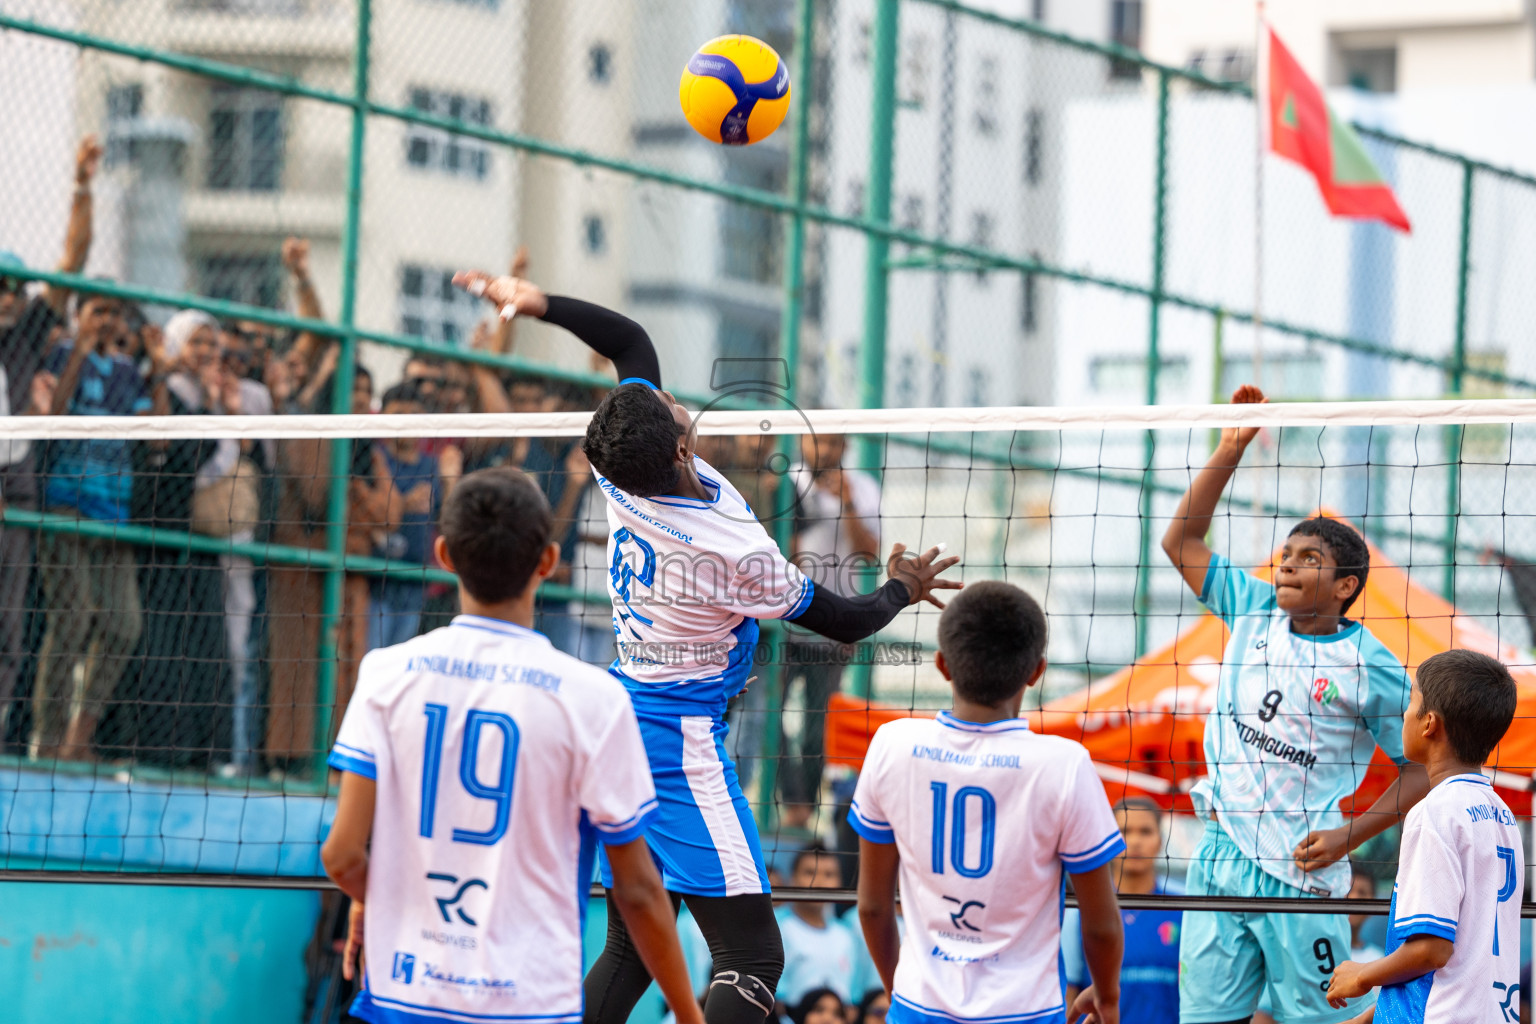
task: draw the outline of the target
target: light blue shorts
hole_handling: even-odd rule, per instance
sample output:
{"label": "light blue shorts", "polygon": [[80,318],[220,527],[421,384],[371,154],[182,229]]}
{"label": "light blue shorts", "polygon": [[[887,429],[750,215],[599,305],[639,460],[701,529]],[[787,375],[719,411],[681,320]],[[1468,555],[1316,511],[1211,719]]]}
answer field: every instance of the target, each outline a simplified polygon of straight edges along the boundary
{"label": "light blue shorts", "polygon": [[[1185,911],[1181,928],[1179,982],[1181,1024],[1208,1024],[1247,1019],[1255,1012],[1265,985],[1269,986],[1273,1016],[1281,1024],[1339,1024],[1354,1017],[1374,1002],[1374,994],[1350,1002],[1344,1009],[1330,1009],[1325,996],[1334,968],[1350,956],[1351,932],[1347,916],[1323,914],[1277,914]],[[1187,894],[1279,898],[1309,898],[1293,887],[1268,874],[1239,850],[1219,825],[1210,822],[1194,853],[1186,884]]]}

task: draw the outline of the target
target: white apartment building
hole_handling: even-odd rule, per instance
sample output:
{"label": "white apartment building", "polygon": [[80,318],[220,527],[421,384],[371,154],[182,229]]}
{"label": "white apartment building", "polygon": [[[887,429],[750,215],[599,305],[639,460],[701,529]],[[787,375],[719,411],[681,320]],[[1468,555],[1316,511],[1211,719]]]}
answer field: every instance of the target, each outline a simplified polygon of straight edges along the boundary
{"label": "white apartment building", "polygon": [[[84,51],[72,65],[76,81],[59,81],[57,95],[74,95],[74,135],[95,130],[108,140],[92,269],[141,283],[276,307],[290,302],[278,249],[290,233],[312,241],[311,265],[328,318],[338,315],[351,113],[344,107],[221,83],[156,66]],[[452,271],[468,265],[504,270],[517,243],[529,245],[535,274],[548,285],[618,302],[623,289],[626,209],[619,183],[484,142],[373,115],[367,119],[356,315],[360,327],[463,345],[487,309],[447,284]],[[372,100],[605,152],[628,132],[627,91],[615,84],[626,60],[627,10],[593,0],[549,5],[516,0],[402,0],[372,5],[369,87]],[[159,47],[278,74],[346,95],[353,89],[354,5],[346,0],[151,0],[126,19],[115,5],[80,4],[78,27],[127,42]],[[519,353],[582,367],[586,357],[536,326],[521,333]],[[396,349],[365,344],[363,355],[382,387],[394,381],[406,354]]]}

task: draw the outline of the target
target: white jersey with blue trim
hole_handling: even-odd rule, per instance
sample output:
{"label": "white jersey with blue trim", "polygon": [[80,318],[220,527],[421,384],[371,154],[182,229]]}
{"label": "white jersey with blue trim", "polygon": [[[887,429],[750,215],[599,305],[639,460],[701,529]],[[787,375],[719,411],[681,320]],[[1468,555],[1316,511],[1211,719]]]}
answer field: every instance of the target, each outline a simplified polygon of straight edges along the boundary
{"label": "white jersey with blue trim", "polygon": [[1101,782],[1083,745],[1065,738],[1032,733],[1023,719],[984,724],[968,723],[945,711],[935,719],[904,719],[882,725],[873,738],[856,789],[848,821],[865,840],[898,845],[904,935],[888,1019],[894,1024],[1026,1024],[1059,1020],[1065,1009],[1058,955],[1066,873],[1085,873],[1108,862],[1125,848]]}
{"label": "white jersey with blue trim", "polygon": [[1339,802],[1359,789],[1378,745],[1399,766],[1407,764],[1401,745],[1401,717],[1408,704],[1411,683],[1402,662],[1359,622],[1345,620],[1334,634],[1312,636],[1292,632],[1290,615],[1277,606],[1274,585],[1234,567],[1225,557],[1213,553],[1199,599],[1231,629],[1220,672],[1215,705],[1205,727],[1204,748],[1208,772],[1190,794],[1202,817],[1214,816],[1239,849],[1265,872],[1300,890],[1322,896],[1345,894],[1350,884],[1350,867],[1345,859],[1305,874],[1291,855],[1310,832],[1344,824]]}
{"label": "white jersey with blue trim", "polygon": [[599,487],[607,500],[609,585],[617,647],[616,670],[632,683],[631,691],[641,702],[656,698],[723,710],[724,702],[740,690],[749,674],[757,638],[756,620],[797,617],[810,603],[814,586],[782,553],[735,487],[701,459],[694,457],[699,479],[711,496],[708,501],[674,496],[640,498],[624,492],[594,470]]}
{"label": "white jersey with blue trim", "polygon": [[559,652],[541,634],[501,620],[461,615],[451,625],[366,656],[329,762],[333,767],[377,781],[365,924],[366,980],[352,1013],[368,1021],[536,1021],[540,1024],[578,1024],[582,1014],[582,929],[597,842],[625,844],[641,836],[658,806],[636,717],[620,684],[605,672]]}
{"label": "white jersey with blue trim", "polygon": [[1452,941],[1453,955],[1443,968],[1401,984],[1384,986],[1376,1003],[1376,1024],[1457,1024],[1464,1021],[1510,1021],[1519,1019],[1521,958],[1521,902],[1524,889],[1525,861],[1520,831],[1510,810],[1482,774],[1457,775],[1441,782],[1406,816],[1388,926],[1387,955],[1415,935],[1429,935]]}

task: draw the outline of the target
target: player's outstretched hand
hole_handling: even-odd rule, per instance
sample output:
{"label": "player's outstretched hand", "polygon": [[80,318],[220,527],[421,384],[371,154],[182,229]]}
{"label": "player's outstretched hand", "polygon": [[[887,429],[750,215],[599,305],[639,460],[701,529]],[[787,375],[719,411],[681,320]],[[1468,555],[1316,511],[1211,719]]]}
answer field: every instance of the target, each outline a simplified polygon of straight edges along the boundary
{"label": "player's outstretched hand", "polygon": [[1074,1002],[1067,1016],[1068,1024],[1119,1024],[1118,1001],[1101,999],[1091,985],[1080,993]]}
{"label": "player's outstretched hand", "polygon": [[348,932],[344,948],[342,965],[344,978],[350,981],[359,973],[364,966],[363,946],[364,924],[364,903],[353,900],[349,911]]}
{"label": "player's outstretched hand", "polygon": [[[1243,451],[1260,431],[1258,427],[1231,427],[1222,429],[1220,441],[1224,444],[1234,444]],[[1231,397],[1231,404],[1267,404],[1268,400],[1260,388],[1249,383],[1239,387]]]}
{"label": "player's outstretched hand", "polygon": [[1370,986],[1363,983],[1361,977],[1362,965],[1352,961],[1345,961],[1337,966],[1331,977],[1327,992],[1327,999],[1330,1006],[1335,1009],[1344,1007],[1348,1000],[1365,995],[1370,991]]}
{"label": "player's outstretched hand", "polygon": [[543,291],[532,283],[520,278],[509,276],[494,277],[481,270],[458,271],[453,278],[453,284],[477,296],[483,297],[497,306],[502,320],[509,320],[518,315],[529,315],[537,318],[542,317],[548,308],[547,297]]}
{"label": "player's outstretched hand", "polygon": [[935,561],[943,550],[943,545],[935,546],[916,558],[906,555],[906,545],[897,542],[893,547],[887,563],[888,576],[902,581],[911,593],[909,605],[925,601],[941,609],[946,605],[934,595],[934,590],[961,590],[962,584],[957,581],[938,579],[940,573],[958,563],[960,559],[956,555]]}
{"label": "player's outstretched hand", "polygon": [[1310,832],[1306,837],[1293,851],[1293,857],[1298,867],[1304,872],[1319,870],[1339,861],[1349,854],[1349,827],[1344,827]]}

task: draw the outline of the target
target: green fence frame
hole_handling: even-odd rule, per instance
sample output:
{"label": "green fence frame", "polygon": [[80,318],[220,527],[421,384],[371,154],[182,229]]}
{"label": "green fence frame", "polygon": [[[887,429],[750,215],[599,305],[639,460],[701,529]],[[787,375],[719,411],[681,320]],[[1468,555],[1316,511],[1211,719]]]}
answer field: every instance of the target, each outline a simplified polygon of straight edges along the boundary
{"label": "green fence frame", "polygon": [[[371,0],[357,0],[352,90],[342,93],[222,61],[143,47],[0,13],[0,28],[159,65],[202,77],[347,108],[351,113],[339,315],[336,324],[302,319],[263,308],[92,280],[76,274],[31,271],[18,275],[83,292],[106,293],[137,301],[201,309],[221,317],[246,319],[329,335],[341,343],[334,411],[344,411],[359,340],[579,383],[605,384],[605,378],[521,358],[457,349],[401,335],[360,329],[355,322],[364,138],[370,115],[472,137],[511,150],[735,202],[788,217],[781,355],[797,366],[803,290],[805,235],[809,222],[860,231],[867,239],[860,401],[865,408],[885,405],[887,291],[891,272],[1005,270],[1095,286],[1149,301],[1147,402],[1158,402],[1160,316],[1164,305],[1208,313],[1218,321],[1254,322],[1253,314],[1164,290],[1169,97],[1171,84],[1252,97],[1248,86],[1215,80],[1189,69],[1162,65],[1122,46],[1077,38],[1025,19],[979,10],[956,0],[873,0],[871,138],[866,212],[861,216],[844,216],[808,201],[808,87],[796,90],[788,195],[692,178],[638,162],[606,157],[529,135],[492,129],[377,101],[370,92]],[[899,229],[892,222],[890,200],[901,4],[920,4],[1076,51],[1139,67],[1155,78],[1157,102],[1153,268],[1148,285]],[[1536,381],[1468,364],[1467,343],[1469,259],[1474,176],[1485,174],[1536,189],[1535,177],[1356,123],[1360,134],[1458,164],[1462,176],[1455,330],[1446,358],[1406,352],[1361,338],[1265,318],[1266,331],[1442,372],[1449,394],[1460,395],[1468,380],[1536,392]],[[345,481],[338,469],[348,464],[350,440],[333,441],[327,544],[321,552],[176,535],[188,550],[230,550],[273,563],[308,565],[326,572],[316,732],[318,785],[324,787],[323,762],[335,689],[336,633],[344,574],[422,571],[345,554]],[[1152,494],[1172,490],[1151,479],[1156,437],[1146,433],[1147,465],[1139,477],[1096,474],[1139,489],[1142,522],[1135,602],[1139,613],[1149,608]],[[1060,471],[1048,461],[1016,453],[892,437],[887,439],[1027,469]],[[796,82],[811,82],[814,0],[797,0]],[[90,532],[89,523],[6,509],[4,523],[30,528]],[[1441,541],[1446,554],[1445,591],[1454,593],[1456,553],[1463,551],[1451,516]],[[133,543],[166,542],[165,532],[118,526],[112,535]],[[881,439],[865,437],[858,448],[863,466],[879,471]],[[856,692],[869,693],[869,665],[855,665],[851,677]],[[1448,472],[1447,509],[1459,508],[1459,474]],[[604,598],[550,587],[552,596],[598,602]],[[1146,615],[1138,620],[1137,653],[1146,650]],[[763,780],[762,803],[772,804],[771,769]],[[911,249],[904,257],[889,256],[892,241]],[[777,730],[769,728],[769,761],[776,755]],[[1462,432],[1449,427],[1449,450],[1456,450]],[[771,686],[770,701],[777,701],[781,686]],[[713,396],[685,395],[708,403]]]}

